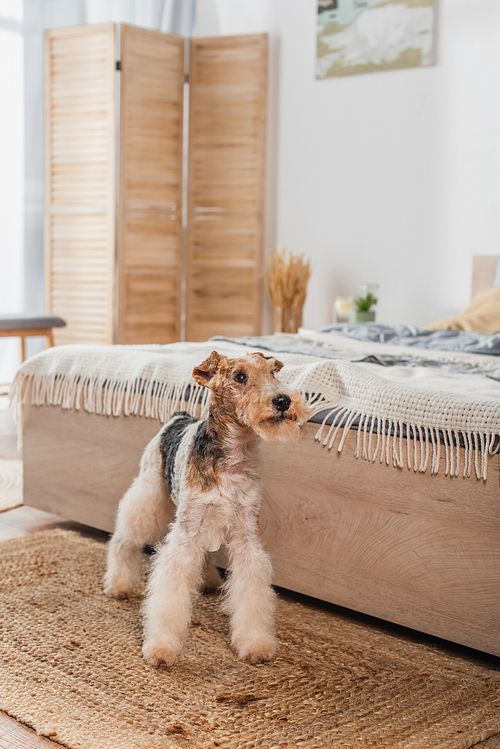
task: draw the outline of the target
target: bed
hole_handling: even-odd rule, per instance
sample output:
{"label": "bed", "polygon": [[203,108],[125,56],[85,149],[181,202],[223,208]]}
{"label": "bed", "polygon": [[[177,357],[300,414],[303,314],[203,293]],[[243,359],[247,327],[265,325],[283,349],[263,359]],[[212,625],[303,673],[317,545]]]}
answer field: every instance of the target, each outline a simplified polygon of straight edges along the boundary
{"label": "bed", "polygon": [[[27,361],[18,374],[14,389],[22,429],[26,504],[111,532],[118,502],[135,475],[143,448],[176,407],[200,413],[207,405],[186,374],[195,357],[201,361],[212,348],[227,353],[253,350],[274,351],[285,363],[284,380],[306,393],[312,408],[312,420],[304,425],[297,445],[264,444],[264,502],[260,523],[262,539],[272,558],[275,585],[496,655],[500,655],[500,475],[499,470],[500,396],[500,336],[473,336],[458,349],[449,342],[460,333],[436,334],[447,341],[422,348],[411,326],[397,326],[368,341],[348,326],[345,330],[299,331],[298,335],[236,340],[218,338],[201,344],[174,344],[170,347],[57,347]],[[395,335],[406,327],[411,333],[403,343]],[[101,361],[108,348],[111,363]]]}

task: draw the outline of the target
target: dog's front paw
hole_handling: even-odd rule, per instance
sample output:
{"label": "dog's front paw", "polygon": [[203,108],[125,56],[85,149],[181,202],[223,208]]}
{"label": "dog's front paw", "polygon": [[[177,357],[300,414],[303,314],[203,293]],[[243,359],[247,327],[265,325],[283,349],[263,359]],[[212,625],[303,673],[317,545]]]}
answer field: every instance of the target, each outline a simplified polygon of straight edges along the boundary
{"label": "dog's front paw", "polygon": [[173,666],[177,659],[177,654],[173,648],[167,644],[153,641],[146,641],[143,646],[142,651],[145,661],[151,665],[159,668],[163,666],[169,667]]}
{"label": "dog's front paw", "polygon": [[275,637],[263,636],[261,637],[256,637],[250,640],[241,641],[237,644],[235,643],[237,650],[239,659],[246,661],[252,664],[257,664],[266,662],[270,660],[276,655],[277,645]]}

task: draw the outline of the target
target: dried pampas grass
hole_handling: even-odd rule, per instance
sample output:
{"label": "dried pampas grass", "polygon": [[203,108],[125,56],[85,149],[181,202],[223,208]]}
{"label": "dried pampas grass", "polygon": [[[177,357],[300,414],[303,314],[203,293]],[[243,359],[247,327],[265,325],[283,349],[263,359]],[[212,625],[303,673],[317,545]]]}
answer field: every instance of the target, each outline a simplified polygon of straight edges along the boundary
{"label": "dried pampas grass", "polygon": [[302,322],[302,309],[305,302],[307,291],[307,286],[311,273],[310,260],[305,261],[302,255],[295,255],[284,248],[277,247],[274,256],[268,255],[268,266],[265,273],[265,278],[267,290],[274,309],[274,326],[275,332],[287,332],[296,333]]}

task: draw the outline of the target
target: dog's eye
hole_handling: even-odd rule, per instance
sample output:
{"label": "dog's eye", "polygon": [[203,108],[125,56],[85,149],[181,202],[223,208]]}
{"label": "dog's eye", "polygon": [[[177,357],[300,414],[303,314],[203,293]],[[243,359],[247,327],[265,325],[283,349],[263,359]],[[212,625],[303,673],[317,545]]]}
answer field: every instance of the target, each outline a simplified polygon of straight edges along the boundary
{"label": "dog's eye", "polygon": [[247,376],[245,373],[241,372],[240,372],[234,378],[236,382],[241,383],[245,383],[247,380]]}

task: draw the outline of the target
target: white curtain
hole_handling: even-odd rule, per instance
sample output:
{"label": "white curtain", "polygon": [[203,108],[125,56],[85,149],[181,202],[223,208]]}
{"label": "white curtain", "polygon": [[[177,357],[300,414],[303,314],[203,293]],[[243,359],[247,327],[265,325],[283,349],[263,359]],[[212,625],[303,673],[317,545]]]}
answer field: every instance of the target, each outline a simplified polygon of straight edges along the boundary
{"label": "white curtain", "polygon": [[191,36],[194,20],[194,0],[78,0],[74,0],[75,5],[81,5],[85,16],[85,23],[100,23],[108,21],[121,22],[187,36]]}
{"label": "white curtain", "polygon": [[[23,80],[23,0],[0,0],[0,212],[0,314],[22,311],[23,301],[23,196],[24,188],[23,123],[24,119]],[[20,346],[18,339],[0,338],[0,385],[11,381],[19,360]]]}
{"label": "white curtain", "polygon": [[[77,25],[110,22],[131,24],[187,36],[192,34],[195,0],[24,0],[25,82],[25,194],[25,229],[24,311],[38,313],[44,310],[43,289],[43,30],[50,28]],[[43,343],[36,340],[27,340],[27,354],[31,355],[42,348]]]}

